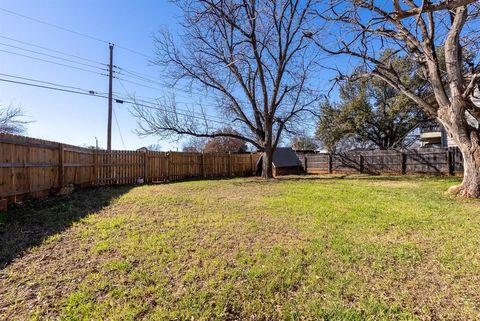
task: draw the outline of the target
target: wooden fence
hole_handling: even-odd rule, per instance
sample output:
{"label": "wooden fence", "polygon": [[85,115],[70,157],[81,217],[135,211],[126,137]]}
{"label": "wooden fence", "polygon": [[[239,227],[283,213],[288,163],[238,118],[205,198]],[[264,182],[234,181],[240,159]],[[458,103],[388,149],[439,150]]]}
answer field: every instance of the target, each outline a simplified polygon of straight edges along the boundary
{"label": "wooden fence", "polygon": [[297,154],[306,173],[350,173],[355,172],[375,174],[387,173],[398,174],[424,174],[447,175],[459,175],[463,173],[463,162],[461,154],[457,148],[441,149],[443,148],[423,148],[416,150],[391,150],[385,151],[381,150],[349,152],[340,154],[330,154],[326,153],[312,154]]}
{"label": "wooden fence", "polygon": [[136,151],[114,151],[96,150],[33,138],[4,134],[0,134],[0,199],[6,199],[12,202],[20,201],[28,198],[45,196],[57,191],[63,187],[72,184],[78,187],[106,185],[124,185],[142,182],[146,183],[165,182],[193,178],[209,178],[220,177],[249,176],[254,174],[259,156],[255,154],[213,154],[170,152]]}

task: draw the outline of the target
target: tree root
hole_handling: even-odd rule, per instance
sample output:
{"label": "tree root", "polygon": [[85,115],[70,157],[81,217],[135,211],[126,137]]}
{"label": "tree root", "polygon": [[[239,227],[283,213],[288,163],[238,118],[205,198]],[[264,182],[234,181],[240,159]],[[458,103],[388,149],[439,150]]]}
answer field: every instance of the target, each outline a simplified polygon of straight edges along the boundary
{"label": "tree root", "polygon": [[447,193],[456,197],[461,198],[471,198],[473,199],[480,198],[480,189],[477,187],[467,186],[463,184],[460,185],[452,186],[448,188]]}

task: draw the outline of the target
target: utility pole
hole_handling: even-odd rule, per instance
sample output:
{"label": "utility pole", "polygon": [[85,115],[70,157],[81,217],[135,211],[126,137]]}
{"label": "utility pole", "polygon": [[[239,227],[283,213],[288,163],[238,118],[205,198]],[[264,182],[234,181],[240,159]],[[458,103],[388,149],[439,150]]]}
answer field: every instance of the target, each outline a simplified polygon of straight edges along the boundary
{"label": "utility pole", "polygon": [[112,106],[113,100],[112,93],[112,89],[113,67],[113,52],[114,44],[110,43],[109,44],[109,58],[110,56],[109,63],[109,83],[108,104],[108,113],[107,146],[107,151],[111,151],[112,120]]}

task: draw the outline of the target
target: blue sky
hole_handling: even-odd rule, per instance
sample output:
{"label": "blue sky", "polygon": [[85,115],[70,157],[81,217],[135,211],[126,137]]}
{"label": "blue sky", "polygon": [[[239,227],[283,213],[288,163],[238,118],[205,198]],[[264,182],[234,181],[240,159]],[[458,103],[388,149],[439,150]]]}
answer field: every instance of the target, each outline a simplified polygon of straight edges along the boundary
{"label": "blue sky", "polygon": [[[50,0],[36,1],[0,0],[0,7],[21,14],[54,24],[100,39],[115,43],[114,56],[114,65],[152,76],[161,81],[160,70],[150,64],[146,56],[153,56],[153,47],[152,34],[161,27],[167,27],[172,30],[178,28],[180,11],[167,0],[151,1],[99,0]],[[50,82],[104,93],[108,92],[108,81],[104,65],[108,62],[108,44],[67,32],[11,14],[0,10],[0,73]],[[106,146],[107,99],[66,93],[0,82],[0,104],[5,105],[12,104],[22,106],[25,112],[33,122],[28,127],[28,135],[45,139],[78,145],[94,145],[97,136],[100,148]],[[154,137],[140,138],[134,132],[137,121],[129,114],[129,104],[114,104],[114,109],[119,125],[113,122],[113,140],[112,145],[114,149],[134,149],[151,144],[160,144],[163,150],[175,150],[181,147],[181,142],[161,141]],[[58,54],[13,41],[16,40],[73,54],[93,61],[81,61],[90,66],[74,64],[79,68],[90,70],[95,72],[87,72],[11,54],[4,51],[13,52],[48,60],[55,60],[13,47],[19,47],[54,55]],[[125,95],[134,93],[139,96],[152,97],[160,97],[163,89],[153,89],[114,80],[114,92]],[[326,76],[322,75],[325,79],[319,79],[318,83],[328,85]],[[179,99],[188,101],[190,97],[185,97],[178,93]],[[119,47],[132,49],[143,54],[137,54]],[[69,61],[64,64],[73,65]],[[61,56],[68,59],[78,59]]]}
{"label": "blue sky", "polygon": [[[123,46],[148,55],[153,53],[152,33],[162,26],[175,27],[179,13],[176,7],[167,1],[99,1],[95,0],[73,1],[57,0],[35,1],[1,0],[0,7],[31,17],[52,23]],[[0,103],[4,105],[13,104],[22,106],[25,112],[33,122],[28,127],[28,135],[41,138],[79,145],[94,145],[97,136],[101,147],[106,145],[107,100],[106,99],[34,88],[0,82]],[[0,36],[6,37],[65,52],[103,63],[108,63],[108,44],[83,37],[0,11]],[[99,74],[107,71],[67,62],[66,64],[89,70],[97,70],[92,73],[14,55],[0,51],[0,73],[35,79],[92,90],[102,93],[108,92],[108,78]],[[159,142],[164,149],[176,149],[178,143],[160,142],[154,137],[140,139],[133,131],[137,124],[128,112],[129,104],[113,104],[126,148],[131,149]],[[119,48],[114,48],[114,65],[158,77],[158,70],[149,64],[147,57]],[[4,38],[0,38],[0,50],[9,51],[51,60],[57,60],[4,45],[20,47],[53,55],[57,54],[33,47]],[[124,83],[129,93],[150,97],[158,95],[158,91],[128,83]],[[113,149],[124,149],[115,120],[113,126]],[[125,95],[124,90],[116,80],[113,90]],[[89,65],[101,67],[103,65],[82,61]]]}

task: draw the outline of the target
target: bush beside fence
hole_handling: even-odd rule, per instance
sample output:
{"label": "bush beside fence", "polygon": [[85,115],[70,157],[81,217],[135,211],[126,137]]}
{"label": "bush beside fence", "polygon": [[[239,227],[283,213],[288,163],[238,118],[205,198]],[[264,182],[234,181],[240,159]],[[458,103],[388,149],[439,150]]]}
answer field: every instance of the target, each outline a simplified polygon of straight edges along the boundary
{"label": "bush beside fence", "polygon": [[173,181],[191,178],[206,178],[244,176],[250,176],[254,174],[259,156],[255,154],[212,154],[172,152],[132,151],[110,151],[89,149],[76,146],[27,137],[4,134],[0,134],[0,199],[7,199],[12,202],[21,201],[28,198],[45,196],[58,191],[63,187],[71,184],[80,187],[106,185],[124,185],[142,182],[149,183]]}
{"label": "bush beside fence", "polygon": [[423,174],[446,175],[459,175],[463,173],[463,163],[461,154],[457,148],[441,149],[443,148],[423,148],[416,150],[383,150],[361,151],[348,152],[340,154],[317,153],[313,154],[297,154],[306,173],[350,173],[354,172],[376,174],[388,173],[395,174]]}

